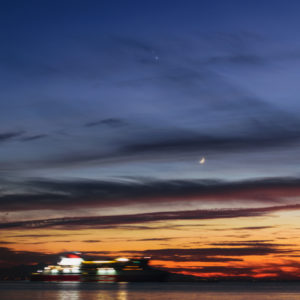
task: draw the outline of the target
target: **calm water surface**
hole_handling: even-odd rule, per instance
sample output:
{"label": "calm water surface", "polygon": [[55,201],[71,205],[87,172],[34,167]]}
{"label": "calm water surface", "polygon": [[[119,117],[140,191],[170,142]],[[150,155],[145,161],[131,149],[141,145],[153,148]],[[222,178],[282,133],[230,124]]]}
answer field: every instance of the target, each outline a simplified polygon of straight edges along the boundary
{"label": "calm water surface", "polygon": [[226,299],[235,300],[265,299],[276,300],[280,299],[289,300],[300,299],[300,283],[201,283],[130,283],[132,284],[120,283],[103,284],[95,283],[70,283],[22,282],[0,282],[0,300],[13,300],[20,299],[24,300],[49,299],[67,300],[71,299],[78,300],[150,300],[182,300],[186,299],[191,300],[222,300]]}

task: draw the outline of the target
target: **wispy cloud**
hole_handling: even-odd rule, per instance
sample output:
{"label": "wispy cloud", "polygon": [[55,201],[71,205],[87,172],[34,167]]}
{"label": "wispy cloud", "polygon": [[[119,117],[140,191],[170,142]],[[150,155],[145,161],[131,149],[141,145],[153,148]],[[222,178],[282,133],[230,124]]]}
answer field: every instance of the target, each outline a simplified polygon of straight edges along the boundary
{"label": "wispy cloud", "polygon": [[23,137],[21,140],[25,142],[27,141],[31,141],[38,140],[44,138],[48,136],[47,134],[37,134],[39,135],[34,135]]}
{"label": "wispy cloud", "polygon": [[116,118],[107,118],[109,119],[104,119],[96,121],[89,122],[84,125],[87,127],[100,126],[102,125],[113,128],[118,128],[124,126],[128,125],[127,124],[124,120]]}
{"label": "wispy cloud", "polygon": [[[168,161],[176,159],[179,155],[186,158],[193,156],[197,153],[223,154],[230,153],[246,153],[252,151],[271,151],[285,147],[295,146],[300,142],[299,119],[296,115],[252,96],[239,92],[233,92],[239,94],[228,98],[231,100],[202,102],[200,106],[184,112],[179,122],[169,121],[176,129],[152,122],[152,126],[144,126],[143,122],[138,122],[133,119],[129,122],[134,129],[126,133],[126,138],[101,136],[101,139],[109,139],[108,149],[92,148],[83,152],[77,149],[72,153],[61,153],[56,156],[49,157],[42,162],[36,162],[37,165],[52,166],[63,166],[93,162],[99,165],[133,161],[141,162],[158,160],[162,159]],[[122,119],[109,118],[86,123],[85,127],[103,126],[114,128],[124,127],[128,124]],[[211,120],[217,116],[219,125],[217,130]],[[199,119],[199,112],[207,116],[206,121]],[[199,124],[204,128],[202,130]]]}
{"label": "wispy cloud", "polygon": [[[36,143],[26,143],[27,151],[19,151],[11,149],[21,160],[16,163],[13,155],[9,152],[10,161],[3,161],[3,168],[12,170],[21,169],[28,170],[36,168],[63,168],[89,165],[92,161],[95,166],[133,162],[148,163],[155,161],[175,161],[179,158],[186,159],[203,152],[223,156],[229,153],[248,153],[259,150],[270,150],[298,145],[300,138],[300,123],[297,114],[272,103],[263,95],[247,90],[244,86],[218,70],[216,66],[230,65],[254,68],[266,68],[272,55],[267,56],[258,50],[265,40],[253,33],[234,33],[218,32],[194,37],[150,38],[135,36],[125,36],[117,37],[111,34],[95,38],[78,36],[76,40],[65,40],[61,41],[71,53],[78,46],[82,54],[69,57],[67,53],[49,53],[49,47],[41,48],[42,55],[31,56],[16,49],[5,54],[2,62],[10,72],[23,75],[34,87],[36,76],[43,81],[57,80],[66,84],[64,93],[51,92],[51,97],[60,100],[46,102],[36,99],[33,106],[27,99],[31,97],[17,94],[14,98],[25,97],[23,101],[30,106],[37,115],[57,120],[48,125],[47,132],[65,131],[66,135],[55,139],[55,148],[51,139],[46,139],[44,134],[24,136],[22,141],[31,141],[43,138],[43,146],[36,147]],[[90,98],[87,106],[84,101],[78,100],[75,108],[71,99],[85,99],[87,94]],[[33,125],[41,130],[47,130],[40,126],[39,118],[32,118]],[[13,138],[9,135],[0,135],[0,141]],[[73,79],[71,86],[60,79]],[[120,128],[129,124],[125,135]],[[104,128],[116,130],[97,130],[99,126]],[[45,63],[44,56],[52,57]],[[93,93],[88,82],[93,82]],[[20,116],[25,118],[23,112],[19,112]],[[129,100],[124,106],[124,98]],[[115,115],[116,107],[121,107]],[[59,130],[55,124],[59,124]]]}

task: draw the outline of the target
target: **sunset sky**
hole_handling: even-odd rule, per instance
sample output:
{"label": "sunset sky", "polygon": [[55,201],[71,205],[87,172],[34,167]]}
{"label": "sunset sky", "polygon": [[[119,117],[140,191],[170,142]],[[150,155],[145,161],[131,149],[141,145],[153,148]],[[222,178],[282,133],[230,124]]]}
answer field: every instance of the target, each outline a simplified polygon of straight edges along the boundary
{"label": "sunset sky", "polygon": [[159,1],[73,1],[3,0],[0,5],[0,94],[0,261],[1,267],[55,261],[63,251],[81,251],[84,255],[104,257],[129,256],[152,256],[152,265],[175,272],[210,277],[249,277],[300,278],[300,64],[300,1],[255,0]]}

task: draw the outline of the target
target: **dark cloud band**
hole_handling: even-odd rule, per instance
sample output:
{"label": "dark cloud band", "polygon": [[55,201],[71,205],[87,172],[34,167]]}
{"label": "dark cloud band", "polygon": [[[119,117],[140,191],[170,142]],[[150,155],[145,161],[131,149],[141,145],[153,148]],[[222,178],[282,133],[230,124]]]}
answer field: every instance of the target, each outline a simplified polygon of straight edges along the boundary
{"label": "dark cloud band", "polygon": [[274,206],[258,208],[217,210],[200,210],[171,212],[165,212],[149,213],[125,215],[101,216],[95,216],[68,218],[45,219],[28,221],[0,223],[0,229],[32,228],[30,229],[39,228],[47,228],[52,227],[75,230],[81,228],[113,228],[119,225],[126,224],[132,224],[150,222],[172,220],[200,220],[226,218],[252,217],[265,215],[275,211],[292,210],[296,210],[300,209],[300,203],[299,205],[279,206]]}
{"label": "dark cloud band", "polygon": [[238,201],[241,203],[253,202],[265,205],[274,204],[290,204],[290,198],[294,198],[300,196],[300,179],[296,178],[269,178],[254,180],[232,182],[228,182],[219,180],[154,180],[144,179],[126,178],[121,180],[107,181],[94,181],[90,180],[74,181],[34,181],[24,182],[18,185],[14,184],[9,187],[11,191],[0,196],[0,211],[15,211],[32,210],[55,209],[83,208],[102,207],[111,207],[132,204],[141,204],[148,205],[166,203],[192,202],[207,203],[212,201],[230,204],[234,201]]}

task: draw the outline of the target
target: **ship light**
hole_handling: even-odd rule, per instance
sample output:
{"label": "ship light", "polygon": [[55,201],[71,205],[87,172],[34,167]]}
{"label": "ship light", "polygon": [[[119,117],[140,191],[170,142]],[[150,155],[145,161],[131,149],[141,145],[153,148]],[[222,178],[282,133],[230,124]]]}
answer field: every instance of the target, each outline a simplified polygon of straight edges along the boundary
{"label": "ship light", "polygon": [[63,269],[63,273],[70,273],[70,269]]}
{"label": "ship light", "polygon": [[114,261],[83,261],[83,263],[88,264],[103,263],[110,263]]}
{"label": "ship light", "polygon": [[77,267],[74,267],[71,269],[72,273],[79,273],[80,271],[81,270]]}
{"label": "ship light", "polygon": [[83,259],[81,258],[77,258],[79,257],[74,258],[62,257],[60,262],[57,264],[64,266],[78,266],[82,263]]}
{"label": "ship light", "polygon": [[97,270],[97,274],[100,275],[114,275],[116,274],[116,270],[112,268],[100,268]]}
{"label": "ship light", "polygon": [[116,260],[121,262],[125,262],[129,261],[129,259],[124,257],[119,257],[121,258],[117,258]]}

